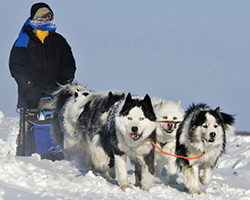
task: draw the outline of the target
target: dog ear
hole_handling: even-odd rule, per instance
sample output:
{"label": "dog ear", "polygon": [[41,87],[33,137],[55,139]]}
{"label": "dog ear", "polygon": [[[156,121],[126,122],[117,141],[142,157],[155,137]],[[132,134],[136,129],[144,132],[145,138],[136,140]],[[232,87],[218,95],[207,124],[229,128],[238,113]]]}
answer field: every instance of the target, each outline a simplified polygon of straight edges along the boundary
{"label": "dog ear", "polygon": [[148,94],[146,94],[143,100],[143,102],[147,104],[148,103],[150,102],[151,104],[151,100]]}
{"label": "dog ear", "polygon": [[124,105],[125,105],[129,104],[132,100],[132,98],[131,93],[128,93],[126,97]]}
{"label": "dog ear", "polygon": [[221,117],[222,117],[225,124],[228,125],[232,126],[234,124],[235,120],[233,115],[231,115],[221,112],[220,115],[221,113]]}
{"label": "dog ear", "polygon": [[225,125],[225,130],[227,139],[231,137],[230,136],[234,135],[235,133],[235,128],[234,126],[235,120],[233,115],[230,115],[222,112],[220,113]]}
{"label": "dog ear", "polygon": [[161,104],[164,105],[166,104],[166,101],[162,98]]}
{"label": "dog ear", "polygon": [[[78,96],[79,89],[77,88],[75,88],[74,95],[75,98],[79,97]],[[72,92],[73,92],[73,91],[72,90]]]}
{"label": "dog ear", "polygon": [[199,107],[196,107],[194,111],[194,116],[197,116],[201,111]]}
{"label": "dog ear", "polygon": [[220,107],[218,106],[215,110],[215,111],[219,116],[220,114]]}
{"label": "dog ear", "polygon": [[146,94],[143,100],[143,103],[150,107],[150,109],[153,109],[152,103],[150,98],[148,94]]}
{"label": "dog ear", "polygon": [[108,94],[108,99],[112,98],[113,96],[113,94],[110,90]]}
{"label": "dog ear", "polygon": [[[147,93],[142,101],[143,104],[142,107],[144,110],[144,113],[145,117],[152,121],[156,121],[156,117],[152,104],[151,99]],[[145,107],[147,109],[144,109]]]}
{"label": "dog ear", "polygon": [[177,104],[180,108],[181,105],[181,102],[180,100]]}

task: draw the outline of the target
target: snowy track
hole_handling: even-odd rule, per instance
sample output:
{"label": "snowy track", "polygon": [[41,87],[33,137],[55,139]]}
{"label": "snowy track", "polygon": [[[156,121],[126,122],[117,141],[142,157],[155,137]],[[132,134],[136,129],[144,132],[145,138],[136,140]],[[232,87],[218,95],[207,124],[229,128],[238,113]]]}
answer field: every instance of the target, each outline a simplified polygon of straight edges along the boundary
{"label": "snowy track", "polygon": [[[230,139],[226,148],[226,153],[219,160],[213,176],[210,186],[201,186],[202,195],[194,195],[183,192],[184,186],[183,174],[179,174],[178,185],[167,185],[167,168],[164,170],[162,179],[155,178],[153,185],[147,190],[142,190],[136,186],[134,189],[128,189],[124,192],[119,189],[117,180],[108,179],[84,168],[78,169],[75,164],[66,160],[53,162],[46,160],[41,160],[39,154],[34,154],[30,157],[15,157],[15,150],[16,146],[15,142],[18,131],[18,118],[12,118],[4,117],[0,110],[0,199],[12,200],[17,199],[23,200],[36,199],[44,199],[48,200],[52,199],[73,200],[82,199],[86,200],[101,199],[113,200],[118,199],[148,199],[146,200],[155,199],[176,199],[180,200],[193,199],[207,200],[209,199],[234,200],[239,199],[250,200],[250,136],[237,136]],[[134,184],[134,173],[133,168],[129,163],[129,183]]]}

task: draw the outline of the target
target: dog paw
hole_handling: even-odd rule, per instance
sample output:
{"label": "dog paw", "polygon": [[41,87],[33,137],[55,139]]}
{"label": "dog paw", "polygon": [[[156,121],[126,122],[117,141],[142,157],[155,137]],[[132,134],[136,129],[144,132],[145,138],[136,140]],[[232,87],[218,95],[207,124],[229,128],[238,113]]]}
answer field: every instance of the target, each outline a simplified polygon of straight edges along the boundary
{"label": "dog paw", "polygon": [[204,179],[206,178],[202,177],[200,179],[201,184],[206,186],[209,185],[210,181],[211,180]]}
{"label": "dog paw", "polygon": [[200,190],[197,190],[193,191],[193,193],[200,195],[202,192]]}
{"label": "dog paw", "polygon": [[197,194],[200,195],[202,193],[199,189],[195,189],[191,190],[185,187],[184,189],[184,193],[185,192],[193,194]]}
{"label": "dog paw", "polygon": [[124,191],[126,191],[124,190],[128,188],[133,189],[133,187],[128,184],[126,185],[122,185],[118,188],[120,189]]}

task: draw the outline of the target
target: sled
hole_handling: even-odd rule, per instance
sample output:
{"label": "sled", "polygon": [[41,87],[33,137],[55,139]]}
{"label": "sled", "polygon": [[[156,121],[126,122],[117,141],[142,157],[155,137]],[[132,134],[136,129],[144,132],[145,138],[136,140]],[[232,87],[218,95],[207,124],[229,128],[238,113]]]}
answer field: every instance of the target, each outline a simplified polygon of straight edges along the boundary
{"label": "sled", "polygon": [[[40,154],[42,159],[48,159],[53,161],[60,160],[64,159],[63,153],[59,145],[54,142],[52,136],[51,138],[50,130],[52,123],[53,114],[53,110],[46,109],[41,111],[37,109],[26,109],[20,108],[19,112],[20,114],[20,127],[19,134],[17,140],[17,147],[16,156],[30,156],[34,153]],[[52,100],[50,97],[46,98]],[[44,97],[40,100],[46,99]]]}

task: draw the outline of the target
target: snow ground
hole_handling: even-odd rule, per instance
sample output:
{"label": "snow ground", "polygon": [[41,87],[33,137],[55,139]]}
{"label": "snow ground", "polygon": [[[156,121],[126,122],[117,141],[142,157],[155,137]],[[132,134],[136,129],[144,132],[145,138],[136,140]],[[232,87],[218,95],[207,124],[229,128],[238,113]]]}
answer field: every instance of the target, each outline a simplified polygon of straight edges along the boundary
{"label": "snow ground", "polygon": [[[18,118],[5,117],[0,110],[0,200],[29,200],[34,199],[38,200],[42,199],[51,200],[55,199],[60,200],[75,200],[82,199],[86,200],[101,199],[115,200],[126,199],[128,200],[141,199],[153,200],[174,199],[182,200],[191,199],[206,200],[210,199],[217,200],[250,200],[250,136],[233,136],[228,143],[226,148],[226,152],[219,160],[213,176],[210,186],[201,186],[202,195],[183,193],[184,185],[183,175],[179,173],[178,185],[167,185],[167,166],[164,170],[162,179],[155,178],[153,185],[147,190],[142,190],[136,186],[134,189],[128,189],[124,192],[119,189],[117,180],[108,179],[103,176],[85,168],[76,167],[76,162],[70,162],[65,160],[53,162],[49,160],[41,160],[39,154],[34,154],[30,157],[15,157],[15,150],[16,146],[15,142],[19,127],[18,122]],[[134,185],[134,175],[133,166],[128,163],[129,182]]]}

